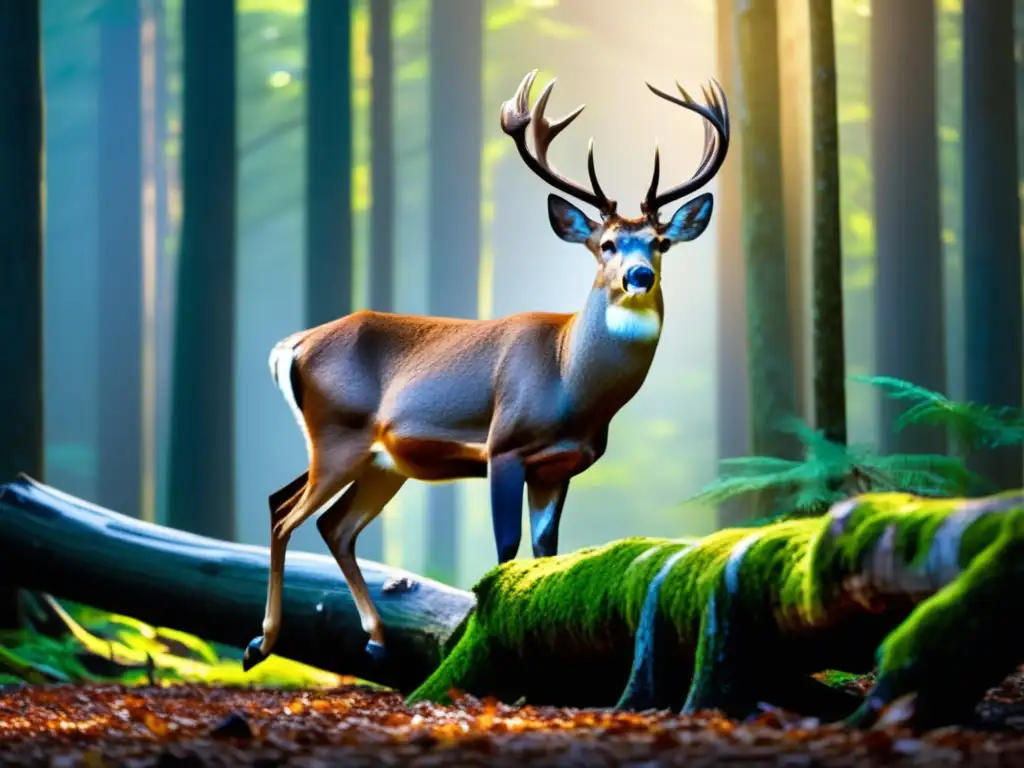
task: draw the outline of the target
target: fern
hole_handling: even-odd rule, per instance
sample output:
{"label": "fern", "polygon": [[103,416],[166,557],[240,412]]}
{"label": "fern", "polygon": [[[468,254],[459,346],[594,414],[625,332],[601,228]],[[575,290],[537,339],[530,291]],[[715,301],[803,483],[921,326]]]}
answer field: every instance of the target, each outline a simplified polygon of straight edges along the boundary
{"label": "fern", "polygon": [[1024,414],[1019,409],[1007,406],[991,406],[968,402],[955,401],[938,392],[893,377],[881,376],[868,377],[855,375],[852,380],[875,386],[892,399],[909,400],[913,404],[895,421],[894,428],[900,430],[916,423],[944,427],[960,453],[980,448],[994,448],[1024,444]]}
{"label": "fern", "polygon": [[821,514],[838,501],[865,491],[900,491],[923,496],[943,496],[962,495],[973,486],[984,487],[985,481],[967,469],[959,459],[942,455],[920,454],[879,455],[867,445],[848,446],[828,440],[822,431],[814,430],[799,419],[792,418],[785,421],[780,428],[795,435],[803,447],[803,460],[794,461],[775,457],[757,456],[722,460],[720,476],[696,493],[689,501],[708,504],[718,504],[730,499],[768,491],[777,499],[776,508],[758,524],[776,519]]}

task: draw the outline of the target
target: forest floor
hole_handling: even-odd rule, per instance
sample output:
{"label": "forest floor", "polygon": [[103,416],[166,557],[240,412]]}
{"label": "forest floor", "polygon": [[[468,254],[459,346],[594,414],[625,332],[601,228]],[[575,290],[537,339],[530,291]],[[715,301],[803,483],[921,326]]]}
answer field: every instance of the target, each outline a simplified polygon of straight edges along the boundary
{"label": "forest floor", "polygon": [[138,688],[64,685],[9,689],[0,694],[0,765],[100,766],[301,765],[525,766],[702,765],[721,764],[811,766],[987,764],[1024,762],[1024,677],[1018,673],[989,694],[977,712],[987,728],[947,728],[915,737],[899,725],[898,712],[884,728],[861,732],[830,726],[769,709],[749,722],[738,723],[711,713],[685,718],[661,711],[635,714],[525,706],[513,707],[461,696],[457,706],[416,705],[407,709],[398,695],[356,686],[313,692],[192,686]]}

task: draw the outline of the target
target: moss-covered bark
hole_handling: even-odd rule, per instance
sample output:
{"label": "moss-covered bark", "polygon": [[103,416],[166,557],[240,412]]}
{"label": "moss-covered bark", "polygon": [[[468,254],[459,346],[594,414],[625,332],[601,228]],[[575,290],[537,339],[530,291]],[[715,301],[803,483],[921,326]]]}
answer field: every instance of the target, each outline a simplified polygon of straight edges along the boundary
{"label": "moss-covered bark", "polygon": [[[911,724],[923,726],[964,721],[983,694],[1024,658],[1024,645],[1020,633],[1018,596],[1024,594],[1024,510],[1019,494],[1005,517],[994,542],[971,560],[961,576],[920,604],[884,641],[878,651],[879,673],[875,687],[848,722],[855,725],[872,725],[884,708],[903,696],[913,696]],[[977,545],[991,533],[992,525],[976,530]]]}
{"label": "moss-covered bark", "polygon": [[[931,658],[969,656],[975,625],[1001,633],[1016,576],[1013,551],[1024,547],[1024,496],[1017,493],[976,500],[924,500],[902,494],[873,494],[836,505],[825,517],[779,523],[759,529],[726,529],[699,540],[630,539],[553,558],[510,562],[489,572],[475,588],[479,605],[454,640],[442,665],[410,698],[439,700],[452,689],[509,700],[588,706],[718,708],[734,716],[745,716],[763,700],[832,718],[850,714],[859,702],[813,681],[809,675],[827,669],[867,671],[875,665],[875,651],[882,643],[878,703],[933,684]],[[945,721],[975,704],[985,687],[995,683],[1017,663],[1010,631],[994,653],[960,667],[965,682],[949,692],[931,691],[930,696],[952,696],[957,705],[937,706],[922,715],[922,723]],[[908,657],[916,674],[891,682]],[[924,634],[912,628],[927,621],[942,627],[942,641],[931,624]]]}

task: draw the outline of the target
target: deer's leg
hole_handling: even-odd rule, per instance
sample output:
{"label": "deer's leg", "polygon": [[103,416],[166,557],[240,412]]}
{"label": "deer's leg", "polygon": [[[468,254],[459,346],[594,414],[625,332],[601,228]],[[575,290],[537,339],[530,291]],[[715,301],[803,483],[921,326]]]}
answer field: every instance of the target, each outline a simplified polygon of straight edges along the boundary
{"label": "deer's leg", "polygon": [[558,483],[546,483],[532,482],[528,484],[528,498],[532,546],[534,557],[556,556],[558,548],[558,536],[560,519],[567,494],[569,483],[567,479]]}
{"label": "deer's leg", "polygon": [[403,485],[406,478],[392,471],[371,464],[341,498],[317,520],[317,527],[343,573],[359,612],[363,629],[370,635],[366,650],[372,657],[379,659],[384,657],[384,638],[382,624],[355,556],[355,546],[358,535],[381,511]]}
{"label": "deer's leg", "polygon": [[270,495],[268,501],[270,511],[272,528],[278,521],[285,514],[297,503],[308,481],[309,474],[308,469],[284,486]]}
{"label": "deer's leg", "polygon": [[[283,570],[288,539],[272,536],[270,544],[270,572],[268,582],[268,592],[263,625],[264,633],[250,642],[245,652],[243,660],[243,669],[247,670],[267,657],[261,648],[269,631],[274,632],[270,644],[274,642],[276,631],[272,628],[280,626],[280,618],[283,581]],[[307,470],[287,484],[270,495],[268,500],[272,531],[276,528],[281,519],[291,511],[302,497],[308,482],[309,473]]]}
{"label": "deer's leg", "polygon": [[499,454],[490,458],[488,471],[490,482],[492,513],[492,521],[499,564],[513,559],[518,551],[522,533],[522,522],[525,475],[525,468],[518,456],[511,454]]}
{"label": "deer's leg", "polygon": [[[281,607],[286,548],[291,534],[296,527],[325,505],[346,486],[358,477],[370,455],[369,450],[372,441],[364,433],[346,433],[323,435],[312,458],[306,482],[297,498],[293,495],[272,513],[271,556],[267,603],[263,625],[263,633],[249,642],[244,655],[243,669],[249,670],[269,655],[277,639],[281,624]],[[273,501],[284,498],[288,489],[299,484],[297,479],[271,496]]]}

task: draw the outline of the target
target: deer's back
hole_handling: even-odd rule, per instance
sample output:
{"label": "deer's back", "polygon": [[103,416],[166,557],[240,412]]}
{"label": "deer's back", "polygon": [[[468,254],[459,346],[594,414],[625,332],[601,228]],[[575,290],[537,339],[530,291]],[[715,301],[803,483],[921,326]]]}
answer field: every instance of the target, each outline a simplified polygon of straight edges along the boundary
{"label": "deer's back", "polygon": [[524,382],[558,377],[557,349],[561,332],[570,316],[550,313],[525,313],[495,320],[464,320],[361,311],[310,330],[302,339],[298,354],[306,396],[315,398],[338,413],[374,421],[380,429],[419,433],[444,433],[457,440],[484,440],[495,405],[495,387],[501,380]]}

